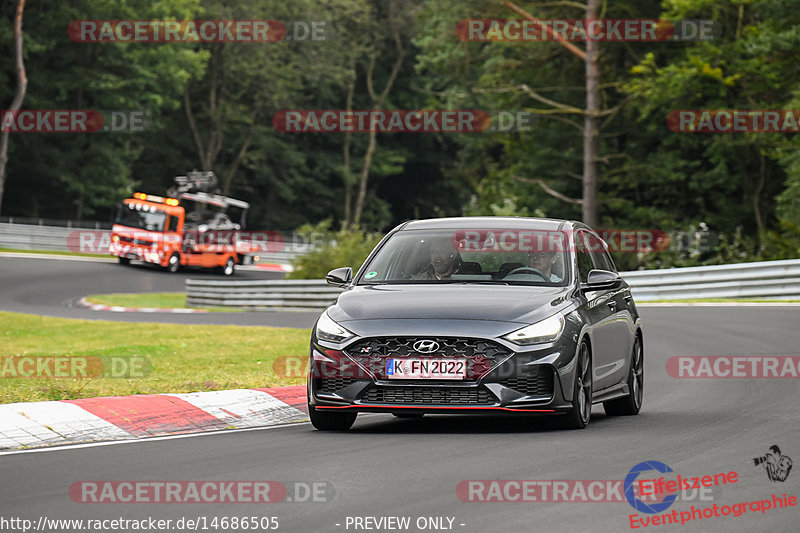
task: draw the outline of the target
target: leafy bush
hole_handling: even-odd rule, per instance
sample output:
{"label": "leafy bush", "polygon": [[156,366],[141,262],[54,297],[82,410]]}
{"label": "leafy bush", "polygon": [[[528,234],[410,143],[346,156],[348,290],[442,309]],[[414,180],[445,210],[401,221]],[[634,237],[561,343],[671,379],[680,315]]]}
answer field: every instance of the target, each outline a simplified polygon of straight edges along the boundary
{"label": "leafy bush", "polygon": [[323,279],[330,270],[340,267],[351,266],[355,273],[384,235],[376,233],[368,233],[361,230],[341,230],[337,232],[331,230],[331,221],[327,220],[315,226],[306,225],[300,228],[299,233],[311,235],[309,242],[322,242],[321,246],[305,255],[299,256],[292,261],[293,271],[286,276],[290,279]]}

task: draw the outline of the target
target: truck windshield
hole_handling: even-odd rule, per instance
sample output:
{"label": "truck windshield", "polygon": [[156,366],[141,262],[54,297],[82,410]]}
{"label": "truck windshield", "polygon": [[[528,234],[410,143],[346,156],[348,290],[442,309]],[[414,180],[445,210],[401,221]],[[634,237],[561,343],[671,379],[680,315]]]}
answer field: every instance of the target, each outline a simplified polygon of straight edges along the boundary
{"label": "truck windshield", "polygon": [[166,213],[146,204],[136,203],[128,203],[120,206],[116,220],[116,224],[149,231],[163,232],[166,219]]}

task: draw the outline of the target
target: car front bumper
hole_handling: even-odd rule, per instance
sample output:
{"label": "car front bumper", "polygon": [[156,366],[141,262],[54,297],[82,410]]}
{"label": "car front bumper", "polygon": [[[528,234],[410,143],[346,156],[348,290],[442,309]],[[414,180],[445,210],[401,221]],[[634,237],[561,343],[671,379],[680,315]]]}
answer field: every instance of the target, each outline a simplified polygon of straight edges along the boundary
{"label": "car front bumper", "polygon": [[[358,338],[341,347],[312,338],[308,382],[308,404],[319,411],[364,412],[400,412],[412,414],[438,413],[451,414],[559,414],[571,410],[576,349],[570,341],[534,347],[520,347],[496,338],[468,339],[482,343],[489,343],[498,348],[488,360],[481,354],[448,355],[467,359],[471,370],[464,380],[389,379],[382,370],[389,355],[381,351],[359,355],[353,348],[375,339],[383,342],[386,338]],[[419,356],[411,353],[395,353],[390,357]]]}

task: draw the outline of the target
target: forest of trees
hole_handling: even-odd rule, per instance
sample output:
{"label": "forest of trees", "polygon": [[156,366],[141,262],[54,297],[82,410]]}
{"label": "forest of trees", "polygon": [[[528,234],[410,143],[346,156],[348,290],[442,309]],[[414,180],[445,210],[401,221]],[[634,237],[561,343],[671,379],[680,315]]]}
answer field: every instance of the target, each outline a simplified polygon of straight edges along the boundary
{"label": "forest of trees", "polygon": [[[61,2],[27,2],[24,13],[24,61],[28,80],[23,109],[147,110],[150,120],[144,132],[73,134],[19,133],[11,134],[1,215],[108,221],[118,200],[136,190],[163,194],[174,176],[195,169],[216,171],[225,193],[251,202],[250,228],[287,231],[330,219],[330,227],[381,232],[406,219],[480,214],[586,218],[586,125],[595,126],[596,222],[600,228],[633,228],[712,233],[718,237],[715,250],[620,258],[623,267],[675,265],[800,257],[800,135],[787,133],[673,133],[665,118],[677,109],[800,109],[800,13],[795,0],[577,0],[573,1],[427,0],[73,0]],[[599,42],[588,52],[596,64],[596,109],[587,108],[586,61],[558,42],[471,42],[460,39],[455,28],[462,19],[522,18],[519,9],[541,19],[586,19],[587,9],[604,19],[710,19],[723,31],[713,41]],[[524,111],[536,114],[533,129],[505,133],[282,133],[272,125],[275,113],[291,109],[466,109]],[[83,43],[70,41],[67,29],[72,21],[88,19],[265,19],[325,22],[327,40],[267,43]],[[13,23],[17,0],[1,3],[0,46],[0,106],[8,110],[16,90]]]}

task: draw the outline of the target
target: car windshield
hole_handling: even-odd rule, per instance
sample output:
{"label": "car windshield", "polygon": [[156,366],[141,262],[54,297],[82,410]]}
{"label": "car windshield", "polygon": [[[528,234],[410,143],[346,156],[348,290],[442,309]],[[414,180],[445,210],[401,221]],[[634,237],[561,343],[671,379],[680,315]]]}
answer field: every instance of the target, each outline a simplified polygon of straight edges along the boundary
{"label": "car windshield", "polygon": [[568,277],[567,256],[565,251],[567,239],[563,232],[532,230],[404,230],[393,235],[382,247],[367,265],[358,283],[363,285],[378,284],[403,284],[414,283],[425,284],[470,283],[549,286],[566,286]]}
{"label": "car windshield", "polygon": [[166,213],[146,204],[131,202],[120,206],[115,223],[123,226],[150,231],[163,232],[166,218]]}

